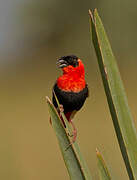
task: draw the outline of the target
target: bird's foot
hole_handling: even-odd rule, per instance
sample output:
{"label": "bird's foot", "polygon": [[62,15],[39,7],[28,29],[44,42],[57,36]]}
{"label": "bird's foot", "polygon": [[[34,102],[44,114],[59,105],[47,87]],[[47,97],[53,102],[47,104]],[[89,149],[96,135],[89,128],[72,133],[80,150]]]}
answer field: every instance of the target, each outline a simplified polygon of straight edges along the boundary
{"label": "bird's foot", "polygon": [[72,135],[68,133],[68,136],[73,137],[71,142],[66,149],[66,150],[74,143],[75,143],[77,136],[77,130],[72,120],[68,121],[71,123],[73,130],[73,134]]}
{"label": "bird's foot", "polygon": [[60,113],[63,113],[64,111],[63,105],[61,104],[60,103],[59,108]]}
{"label": "bird's foot", "polygon": [[72,142],[74,143],[76,140],[77,134],[77,130],[72,120],[68,121],[71,123],[73,130],[73,134],[72,135],[73,137]]}
{"label": "bird's foot", "polygon": [[69,137],[73,137],[75,135],[68,133],[67,133]]}

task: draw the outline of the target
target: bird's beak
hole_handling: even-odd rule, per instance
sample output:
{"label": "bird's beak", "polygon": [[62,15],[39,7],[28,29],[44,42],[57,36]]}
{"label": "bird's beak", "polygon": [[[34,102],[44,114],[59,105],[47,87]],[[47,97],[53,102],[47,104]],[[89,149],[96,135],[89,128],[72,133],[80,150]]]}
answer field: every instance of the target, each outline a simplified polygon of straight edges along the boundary
{"label": "bird's beak", "polygon": [[63,68],[68,66],[66,61],[62,59],[59,59],[56,64],[58,64],[56,65],[60,68]]}

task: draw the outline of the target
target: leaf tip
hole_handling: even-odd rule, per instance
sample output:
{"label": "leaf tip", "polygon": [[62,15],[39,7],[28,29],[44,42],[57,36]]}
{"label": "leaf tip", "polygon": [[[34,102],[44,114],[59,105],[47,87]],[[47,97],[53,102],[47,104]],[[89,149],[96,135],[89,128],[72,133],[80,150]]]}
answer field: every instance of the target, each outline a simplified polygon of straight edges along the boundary
{"label": "leaf tip", "polygon": [[92,13],[90,9],[88,11],[91,18],[92,18]]}
{"label": "leaf tip", "polygon": [[88,13],[89,11],[89,15],[92,21],[94,22],[94,19],[92,11],[89,9]]}
{"label": "leaf tip", "polygon": [[96,147],[96,154],[99,158],[101,155],[98,149]]}
{"label": "leaf tip", "polygon": [[98,14],[97,8],[95,8],[94,11],[94,15],[97,14]]}
{"label": "leaf tip", "polygon": [[46,98],[47,103],[52,104],[51,101],[48,96],[44,97]]}
{"label": "leaf tip", "polygon": [[97,148],[96,149],[96,153],[98,153],[99,152]]}

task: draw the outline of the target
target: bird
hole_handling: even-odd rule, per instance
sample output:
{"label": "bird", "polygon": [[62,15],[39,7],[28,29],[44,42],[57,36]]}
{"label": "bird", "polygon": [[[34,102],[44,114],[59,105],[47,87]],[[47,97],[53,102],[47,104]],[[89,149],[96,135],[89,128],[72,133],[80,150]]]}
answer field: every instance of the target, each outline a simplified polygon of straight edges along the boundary
{"label": "bird", "polygon": [[[52,101],[55,107],[58,111],[59,112],[60,111],[56,99],[57,96],[58,101],[60,102],[59,103],[63,108],[64,113],[69,123],[71,123],[73,130],[73,137],[72,142],[75,142],[76,140],[77,134],[77,130],[73,122],[73,118],[76,113],[76,112],[80,110],[84,104],[86,99],[89,95],[89,91],[88,86],[85,79],[85,72],[84,65],[81,59],[74,55],[66,55],[68,56],[63,56],[58,59],[57,62],[57,66],[62,69],[63,74],[61,75],[57,78],[53,87],[52,96]],[[63,123],[65,127],[65,123],[63,121]]]}

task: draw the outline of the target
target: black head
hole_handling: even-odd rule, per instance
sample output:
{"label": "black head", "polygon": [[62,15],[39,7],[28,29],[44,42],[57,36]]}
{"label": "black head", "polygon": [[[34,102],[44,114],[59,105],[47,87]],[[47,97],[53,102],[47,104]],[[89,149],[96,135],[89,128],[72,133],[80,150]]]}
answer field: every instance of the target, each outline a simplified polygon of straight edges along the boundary
{"label": "black head", "polygon": [[63,56],[60,58],[59,59],[57,62],[57,64],[59,68],[63,68],[66,67],[70,65],[74,67],[77,67],[78,65],[78,57],[74,55],[69,55],[67,56]]}

